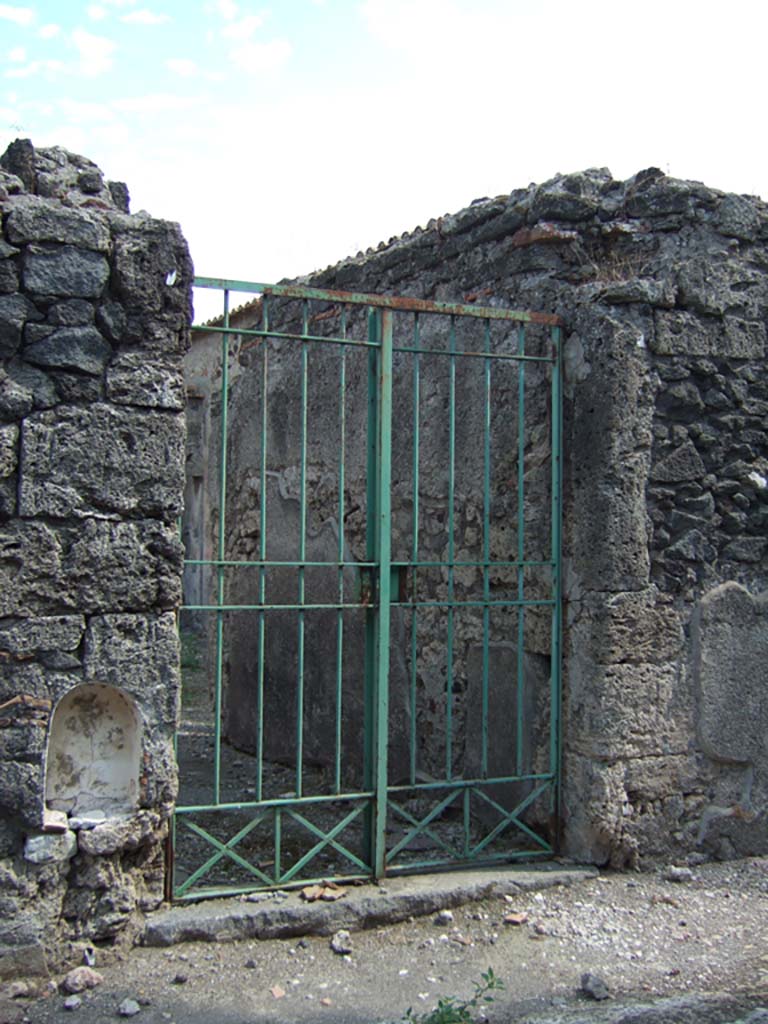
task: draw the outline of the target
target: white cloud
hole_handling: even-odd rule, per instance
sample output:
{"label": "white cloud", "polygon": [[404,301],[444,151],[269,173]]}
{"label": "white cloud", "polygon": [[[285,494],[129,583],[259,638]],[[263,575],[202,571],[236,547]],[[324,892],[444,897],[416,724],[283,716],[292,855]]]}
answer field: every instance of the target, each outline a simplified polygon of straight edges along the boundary
{"label": "white cloud", "polygon": [[174,74],[187,78],[195,76],[198,72],[198,66],[194,60],[182,58],[170,58],[165,61],[166,68]]}
{"label": "white cloud", "polygon": [[23,67],[10,69],[6,70],[5,77],[10,79],[31,77],[37,74],[46,72],[50,74],[54,74],[63,71],[65,66],[62,61],[54,60],[36,60]]}
{"label": "white cloud", "polygon": [[225,38],[245,41],[250,39],[256,30],[263,25],[263,17],[256,15],[249,15],[239,20],[233,21],[221,30],[221,35]]}
{"label": "white cloud", "polygon": [[366,0],[359,9],[369,31],[382,42],[392,48],[430,59],[444,61],[450,57],[471,55],[473,51],[467,48],[467,42],[482,32],[483,46],[476,51],[480,58],[490,45],[501,42],[497,36],[502,35],[504,45],[508,45],[510,36],[503,36],[502,27],[514,17],[514,5],[501,12],[492,8],[475,13],[453,0]]}
{"label": "white cloud", "polygon": [[161,24],[171,20],[169,15],[165,13],[156,13],[146,9],[140,9],[121,16],[120,19],[123,23],[150,26]]}
{"label": "white cloud", "polygon": [[0,4],[0,19],[11,21],[19,26],[24,27],[30,26],[35,21],[35,13],[33,9],[29,8],[12,6],[4,4]]}
{"label": "white cloud", "polygon": [[116,100],[113,104],[114,109],[124,113],[139,113],[146,114],[161,113],[196,108],[199,104],[198,98],[191,96],[183,96],[171,93],[158,93]]}
{"label": "white cloud", "polygon": [[96,36],[81,29],[77,29],[72,32],[72,40],[79,52],[79,73],[87,77],[96,77],[108,71],[112,66],[112,53],[117,45],[113,41],[101,36]]}
{"label": "white cloud", "polygon": [[14,63],[24,63],[27,59],[27,50],[22,46],[18,46],[10,50],[7,55],[9,60]]}
{"label": "white cloud", "polygon": [[219,14],[227,20],[232,20],[238,16],[239,6],[232,0],[217,0],[215,7]]}
{"label": "white cloud", "polygon": [[286,39],[278,39],[265,43],[259,43],[247,42],[230,50],[229,59],[241,70],[249,74],[275,70],[289,59],[292,53],[292,46]]}
{"label": "white cloud", "polygon": [[41,26],[38,32],[39,37],[45,39],[50,39],[55,37],[60,34],[61,28],[58,24],[52,23],[48,23],[42,26]]}
{"label": "white cloud", "polygon": [[0,124],[5,128],[15,132],[24,130],[21,115],[17,110],[12,107],[8,107],[0,106]]}
{"label": "white cloud", "polygon": [[96,102],[84,102],[68,98],[63,98],[57,101],[58,111],[64,115],[71,124],[91,124],[97,122],[110,121],[114,119],[114,113],[108,104]]}
{"label": "white cloud", "polygon": [[[131,7],[135,5],[136,0],[100,0],[100,2],[89,4],[86,10],[89,18],[95,21],[100,21],[110,16],[113,10],[120,10],[126,7]],[[166,20],[169,16],[159,16]],[[121,20],[125,20],[126,16],[122,16]],[[148,15],[152,12],[146,12]]]}

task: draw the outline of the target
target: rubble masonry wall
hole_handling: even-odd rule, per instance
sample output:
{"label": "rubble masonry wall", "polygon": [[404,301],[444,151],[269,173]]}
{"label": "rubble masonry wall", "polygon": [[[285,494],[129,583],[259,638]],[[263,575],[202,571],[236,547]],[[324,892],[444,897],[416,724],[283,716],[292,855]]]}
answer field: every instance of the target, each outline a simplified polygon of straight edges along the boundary
{"label": "rubble masonry wall", "polygon": [[[599,170],[565,176],[472,206],[307,279],[311,285],[537,309],[562,315],[565,327],[564,846],[577,859],[620,866],[664,858],[726,857],[766,851],[768,803],[766,562],[768,501],[767,390],[764,369],[768,289],[768,210],[762,202],[646,171],[623,183]],[[0,190],[0,758],[0,975],[41,967],[70,942],[107,941],[128,933],[135,915],[162,900],[162,843],[176,790],[173,742],[180,676],[174,614],[179,602],[182,555],[176,528],[184,485],[183,355],[187,345],[192,267],[178,227],[127,211],[127,192],[79,156],[18,142],[1,158]],[[49,737],[60,706],[79,739],[92,734],[125,750],[118,780],[105,768],[94,802],[78,784],[78,767],[49,755]]]}
{"label": "rubble masonry wall", "polygon": [[95,164],[57,148],[36,150],[19,140],[0,158],[0,741],[0,976],[44,969],[73,943],[112,939],[129,931],[137,912],[157,906],[163,897],[163,842],[177,787],[173,748],[179,689],[178,646],[174,613],[180,599],[182,550],[176,534],[184,477],[184,389],[181,366],[191,315],[192,264],[179,227],[143,214],[129,215],[126,186],[105,181]]}
{"label": "rubble masonry wall", "polygon": [[[768,851],[768,702],[768,631],[764,594],[768,580],[768,467],[765,345],[768,310],[768,207],[758,199],[727,194],[650,169],[623,183],[602,169],[564,176],[471,206],[302,280],[313,286],[556,312],[565,322],[563,837],[565,851],[581,860],[622,866],[668,858],[728,857]],[[229,465],[234,481],[252,474],[248,453],[232,452]],[[233,423],[237,416],[238,389],[246,395],[247,359],[234,367]],[[254,509],[238,509],[241,525]]]}

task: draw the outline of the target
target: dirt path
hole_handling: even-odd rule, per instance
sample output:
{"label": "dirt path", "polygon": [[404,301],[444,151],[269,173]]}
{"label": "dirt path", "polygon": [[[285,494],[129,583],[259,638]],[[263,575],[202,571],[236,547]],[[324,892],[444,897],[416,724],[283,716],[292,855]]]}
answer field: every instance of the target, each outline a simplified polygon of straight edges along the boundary
{"label": "dirt path", "polygon": [[[471,996],[474,981],[490,966],[506,986],[487,1013],[489,1021],[554,1020],[646,1020],[626,1011],[624,1006],[662,997],[682,997],[652,1021],[730,1021],[740,1016],[739,1006],[768,1005],[768,858],[696,867],[693,878],[673,883],[660,873],[631,875],[610,874],[570,887],[471,904],[453,911],[453,920],[419,919],[352,934],[348,956],[332,952],[328,937],[229,943],[192,943],[164,949],[138,948],[110,967],[97,963],[104,982],[82,996],[82,1007],[69,1013],[59,992],[37,999],[15,999],[12,1005],[21,1019],[40,1024],[68,1019],[87,1024],[119,1019],[118,1006],[125,997],[139,1002],[138,1024],[244,1024],[248,1022],[326,1022],[354,1024],[399,1020],[409,1006],[427,1013],[440,996]],[[600,976],[609,988],[611,1000],[598,1004],[579,992],[581,975],[588,970]],[[730,996],[733,1006],[701,1000],[713,992]],[[509,913],[528,915],[522,924],[503,923]]]}

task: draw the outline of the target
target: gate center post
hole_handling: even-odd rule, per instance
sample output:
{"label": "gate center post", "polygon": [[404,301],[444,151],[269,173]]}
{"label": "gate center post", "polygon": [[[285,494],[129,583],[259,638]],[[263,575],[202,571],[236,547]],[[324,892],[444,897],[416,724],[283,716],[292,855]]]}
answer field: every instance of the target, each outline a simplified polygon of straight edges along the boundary
{"label": "gate center post", "polygon": [[391,580],[391,504],[393,312],[385,309],[377,312],[377,332],[379,337],[377,389],[378,393],[376,486],[375,527],[375,560],[377,564],[378,590],[375,612],[374,665],[373,693],[374,699],[373,731],[374,785],[373,865],[375,878],[385,875],[388,766],[390,626]]}

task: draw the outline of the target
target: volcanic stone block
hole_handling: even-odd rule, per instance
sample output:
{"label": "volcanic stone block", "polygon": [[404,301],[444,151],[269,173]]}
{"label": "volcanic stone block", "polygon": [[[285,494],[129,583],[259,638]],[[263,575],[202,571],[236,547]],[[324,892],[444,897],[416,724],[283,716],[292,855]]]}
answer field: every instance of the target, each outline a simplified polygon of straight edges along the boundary
{"label": "volcanic stone block", "polygon": [[23,295],[17,294],[0,297],[0,355],[6,358],[15,354],[22,342],[24,327],[28,320],[40,320],[41,316],[32,303]]}
{"label": "volcanic stone block", "polygon": [[673,483],[700,479],[706,472],[703,462],[692,442],[686,441],[667,455],[654,465],[651,471],[651,479],[660,482]]}
{"label": "volcanic stone block", "polygon": [[44,834],[28,837],[25,843],[24,854],[24,859],[35,864],[41,864],[70,860],[77,853],[77,837],[74,832],[68,831],[61,834]]}
{"label": "volcanic stone block", "polygon": [[99,298],[109,277],[109,264],[104,256],[97,253],[68,246],[45,247],[29,245],[26,249],[23,266],[23,281],[25,288],[34,294],[72,297]]}
{"label": "volcanic stone block", "polygon": [[588,658],[597,664],[670,662],[678,656],[683,649],[684,637],[679,614],[673,606],[660,603],[660,594],[654,586],[641,591],[618,593],[589,593],[579,602],[572,603],[571,610],[574,620],[570,625],[574,646],[582,657]]}
{"label": "volcanic stone block", "polygon": [[744,197],[733,194],[724,196],[715,214],[715,223],[719,232],[728,237],[734,237],[746,241],[754,241],[762,224],[754,203]]}
{"label": "volcanic stone block", "polygon": [[18,177],[29,192],[35,191],[37,177],[36,152],[30,139],[15,139],[0,157],[0,166],[9,173]]}
{"label": "volcanic stone block", "polygon": [[657,311],[655,315],[655,331],[651,343],[652,351],[662,355],[684,354],[693,356],[700,355],[709,355],[717,351],[721,328],[720,320],[705,319],[683,311],[661,312]]}
{"label": "volcanic stone block", "polygon": [[0,616],[56,614],[65,611],[89,613],[175,607],[180,599],[182,551],[175,527],[150,520],[119,522],[89,519],[75,526],[15,520],[0,529]]}
{"label": "volcanic stone block", "polygon": [[104,404],[95,404],[88,408],[62,407],[55,412],[44,412],[25,419],[22,434],[23,470],[20,493],[20,513],[25,516],[48,515],[59,517],[112,513],[157,517],[172,521],[180,514],[183,489],[184,424],[181,417],[159,413],[118,409]]}
{"label": "volcanic stone block", "polygon": [[676,310],[668,312],[657,312],[655,318],[655,331],[651,344],[652,350],[661,355],[714,356],[746,359],[763,357],[766,345],[766,328],[763,322],[753,319],[745,319],[728,314],[721,319],[711,316],[697,316],[689,312]]}
{"label": "volcanic stone block", "polygon": [[142,811],[124,820],[115,820],[96,825],[93,829],[80,831],[78,839],[80,850],[92,856],[110,855],[118,851],[127,850],[133,851],[153,840],[157,840],[156,833],[160,825],[160,816],[146,811]]}
{"label": "volcanic stone block", "polygon": [[155,358],[149,362],[144,352],[126,352],[118,355],[109,367],[107,374],[107,397],[117,404],[176,410],[184,410],[186,400],[184,380],[180,369],[172,360]]}
{"label": "volcanic stone block", "polygon": [[723,560],[741,562],[760,563],[768,545],[768,538],[762,537],[745,537],[732,541],[726,545],[722,553]]}
{"label": "volcanic stone block", "polygon": [[768,703],[766,699],[766,667],[768,663],[768,593],[754,596],[736,582],[727,582],[704,595],[694,615],[692,630],[699,738],[705,751],[716,760],[754,763],[764,771],[768,768],[766,741],[768,733]]}
{"label": "volcanic stone block", "polygon": [[727,315],[724,319],[724,336],[720,351],[721,355],[735,358],[748,359],[762,359],[764,355],[766,346],[766,327],[764,322],[753,320],[746,320]]}
{"label": "volcanic stone block", "polygon": [[[641,590],[648,586],[650,562],[647,539],[648,535],[647,514],[644,500],[648,458],[643,454],[626,456],[615,481],[610,485],[592,489],[580,485],[574,500],[574,515],[578,517],[580,528],[574,539],[575,556],[581,569],[581,584],[599,592]],[[590,467],[592,459],[591,452],[583,461]]]}
{"label": "volcanic stone block", "polygon": [[18,290],[19,278],[16,262],[8,258],[4,258],[0,249],[0,294],[13,294]]}
{"label": "volcanic stone block", "polygon": [[54,303],[48,310],[47,319],[49,323],[64,326],[77,326],[93,323],[95,315],[94,304],[84,299],[75,298]]}
{"label": "volcanic stone block", "polygon": [[56,616],[9,619],[0,622],[0,650],[13,654],[26,656],[43,651],[75,651],[80,645],[85,628],[84,616],[79,615],[56,615]]}
{"label": "volcanic stone block", "polygon": [[103,252],[108,250],[110,239],[109,226],[102,217],[96,217],[85,210],[68,208],[53,204],[36,195],[19,196],[13,201],[7,220],[6,228],[9,240],[15,244],[45,242],[55,242]]}
{"label": "volcanic stone block", "polygon": [[41,340],[27,346],[24,351],[24,358],[31,363],[50,368],[59,368],[75,370],[86,374],[97,375],[102,373],[112,353],[111,347],[94,326],[68,326],[60,328]]}
{"label": "volcanic stone block", "polygon": [[683,709],[678,707],[678,672],[675,664],[619,664],[596,666],[573,659],[571,670],[574,692],[569,715],[569,727],[580,737],[579,742],[595,756],[608,759],[614,756],[627,758],[684,752],[687,748],[687,717]]}
{"label": "volcanic stone block", "polygon": [[0,418],[11,420],[21,419],[34,408],[41,409],[51,408],[58,403],[54,384],[43,371],[19,362],[6,363],[5,369],[0,371]]}
{"label": "volcanic stone block", "polygon": [[705,317],[720,316],[734,311],[734,307],[744,312],[750,319],[757,319],[767,299],[765,277],[763,272],[745,260],[732,258],[725,259],[710,250],[691,256],[682,261],[679,270],[678,283],[681,305]]}
{"label": "volcanic stone block", "polygon": [[40,762],[33,764],[18,760],[8,760],[3,763],[3,770],[0,774],[0,816],[20,819],[24,825],[34,828],[40,828],[42,824],[43,806],[43,770]]}
{"label": "volcanic stone block", "polygon": [[0,427],[0,478],[6,478],[16,471],[18,459],[17,451],[18,433],[18,427],[12,424]]}
{"label": "volcanic stone block", "polygon": [[193,271],[187,248],[177,225],[168,222],[144,220],[136,224],[137,218],[124,218],[114,217],[112,223],[117,233],[114,242],[114,286],[117,294],[132,318],[144,327],[154,322],[155,328],[161,323],[172,324],[177,331],[184,329],[191,320],[191,280]]}
{"label": "volcanic stone block", "polygon": [[175,729],[178,679],[179,643],[174,613],[167,612],[158,614],[111,614],[93,617],[89,623],[85,638],[84,661],[85,678],[118,686],[134,696],[146,712],[151,707],[151,720],[158,725],[165,725],[171,730]]}
{"label": "volcanic stone block", "polygon": [[122,341],[126,326],[127,318],[125,310],[121,304],[113,301],[106,301],[99,306],[97,312],[97,323],[100,329],[112,343],[117,344]]}

